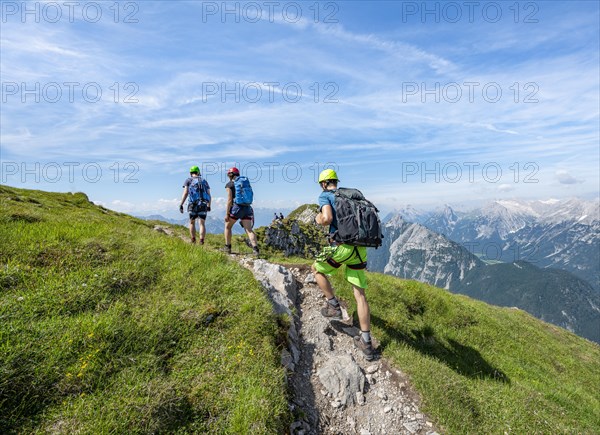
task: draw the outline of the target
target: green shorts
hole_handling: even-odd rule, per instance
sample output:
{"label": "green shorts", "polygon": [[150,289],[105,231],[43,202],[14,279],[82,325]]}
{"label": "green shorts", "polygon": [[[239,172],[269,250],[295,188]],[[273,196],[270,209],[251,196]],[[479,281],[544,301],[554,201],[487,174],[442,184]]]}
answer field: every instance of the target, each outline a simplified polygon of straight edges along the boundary
{"label": "green shorts", "polygon": [[323,261],[316,261],[313,265],[316,271],[324,274],[329,275],[336,271],[342,264],[346,265],[345,270],[345,277],[347,281],[354,285],[363,289],[367,289],[367,284],[365,268],[352,268],[352,266],[356,266],[360,267],[362,262],[366,267],[367,255],[367,251],[365,247],[358,247],[342,244],[337,246],[332,256]]}

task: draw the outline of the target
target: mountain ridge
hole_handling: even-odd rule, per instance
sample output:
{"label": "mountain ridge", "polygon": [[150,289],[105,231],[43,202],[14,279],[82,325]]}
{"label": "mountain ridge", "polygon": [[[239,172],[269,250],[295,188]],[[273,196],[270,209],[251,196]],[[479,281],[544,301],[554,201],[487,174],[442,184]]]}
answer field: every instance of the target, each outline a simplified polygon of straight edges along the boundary
{"label": "mountain ridge", "polygon": [[523,260],[533,263],[542,268],[556,268],[568,271],[591,284],[600,293],[600,209],[598,201],[571,198],[564,200],[496,200],[482,207],[468,210],[456,210],[449,205],[437,210],[415,212],[411,209],[412,221],[423,225],[466,247],[473,253],[486,260],[508,262]]}
{"label": "mountain ridge", "polygon": [[600,342],[600,296],[590,284],[567,271],[550,268],[540,268],[522,260],[507,263],[483,261],[460,244],[417,223],[406,222],[399,215],[389,220],[383,227],[384,244],[381,248],[369,250],[369,269],[404,278],[421,281],[497,305],[518,307],[540,318],[568,329],[596,342]]}

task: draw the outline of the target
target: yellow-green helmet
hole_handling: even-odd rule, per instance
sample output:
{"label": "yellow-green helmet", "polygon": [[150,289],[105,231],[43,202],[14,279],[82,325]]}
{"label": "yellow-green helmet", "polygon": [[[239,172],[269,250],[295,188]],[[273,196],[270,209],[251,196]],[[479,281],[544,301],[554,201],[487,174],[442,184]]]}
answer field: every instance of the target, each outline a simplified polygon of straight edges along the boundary
{"label": "yellow-green helmet", "polygon": [[193,166],[191,167],[189,172],[191,173],[195,173],[200,174],[200,170],[198,166]]}
{"label": "yellow-green helmet", "polygon": [[332,169],[324,169],[319,175],[318,182],[320,183],[324,181],[332,180],[336,180],[339,181],[339,179],[336,172]]}

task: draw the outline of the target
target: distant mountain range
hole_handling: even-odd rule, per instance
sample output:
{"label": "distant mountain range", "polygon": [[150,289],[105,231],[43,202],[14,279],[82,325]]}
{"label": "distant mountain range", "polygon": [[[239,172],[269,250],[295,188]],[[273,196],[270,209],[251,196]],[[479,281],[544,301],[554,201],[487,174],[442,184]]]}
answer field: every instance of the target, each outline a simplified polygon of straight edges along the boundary
{"label": "distant mountain range", "polygon": [[[282,213],[285,215],[291,210],[287,209],[278,209],[254,208],[255,218],[255,223],[254,228],[256,228],[269,225],[274,219],[274,213]],[[224,210],[209,212],[205,223],[207,233],[214,234],[223,234],[224,230]],[[187,213],[180,215],[182,218],[171,218],[160,215],[154,215],[136,216],[136,217],[147,220],[158,220],[167,222],[172,224],[179,225],[188,226],[189,220],[187,217]],[[236,223],[233,228],[233,234],[243,234],[244,230],[240,225]]]}
{"label": "distant mountain range", "polygon": [[408,207],[385,219],[384,232],[384,245],[377,250],[371,249],[369,255],[369,266],[371,270],[428,283],[476,298],[493,304],[518,307],[543,320],[559,325],[589,339],[600,342],[600,293],[598,283],[600,246],[597,207],[582,200],[563,201],[497,201],[483,208],[469,212],[456,211],[448,206],[438,211],[424,212]]}
{"label": "distant mountain range", "polygon": [[[205,225],[207,233],[212,234],[223,234],[224,228],[224,221],[209,214],[205,221]],[[160,215],[150,215],[146,216],[135,216],[145,220],[157,220],[167,222],[175,225],[179,225],[187,227],[189,223],[189,219],[187,218],[176,219],[170,218]],[[234,234],[241,234],[244,232],[242,228],[238,226],[234,226],[233,231]]]}
{"label": "distant mountain range", "polygon": [[586,201],[577,199],[539,201],[509,200],[494,201],[484,207],[469,211],[458,211],[449,206],[437,211],[421,211],[409,206],[395,213],[407,221],[419,223],[451,240],[460,244],[485,261],[513,262],[523,260],[542,268],[550,267],[566,270],[590,283],[596,290],[600,292],[600,230],[599,203],[595,201]]}

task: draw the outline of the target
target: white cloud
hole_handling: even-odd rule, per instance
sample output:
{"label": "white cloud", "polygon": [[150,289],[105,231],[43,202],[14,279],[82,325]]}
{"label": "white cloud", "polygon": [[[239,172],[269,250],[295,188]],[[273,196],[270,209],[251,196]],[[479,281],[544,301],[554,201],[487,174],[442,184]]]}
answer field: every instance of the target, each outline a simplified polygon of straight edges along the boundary
{"label": "white cloud", "polygon": [[506,184],[502,184],[498,186],[498,191],[503,192],[507,192],[515,190],[515,189],[514,185]]}
{"label": "white cloud", "polygon": [[133,208],[134,206],[134,204],[130,202],[121,200],[113,200],[112,202],[111,200],[111,205],[121,208]]}
{"label": "white cloud", "polygon": [[165,199],[161,198],[156,202],[161,206],[166,206],[171,207],[179,205],[180,201],[181,200],[177,198],[169,199]]}
{"label": "white cloud", "polygon": [[578,179],[571,175],[568,171],[564,170],[558,170],[555,175],[560,184],[570,185],[583,183],[583,181]]}

